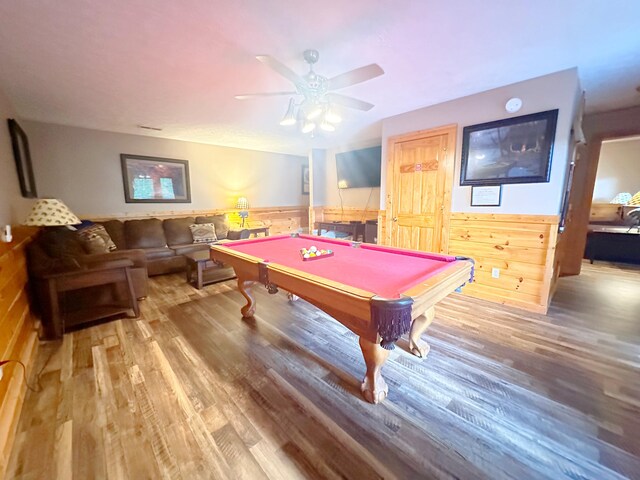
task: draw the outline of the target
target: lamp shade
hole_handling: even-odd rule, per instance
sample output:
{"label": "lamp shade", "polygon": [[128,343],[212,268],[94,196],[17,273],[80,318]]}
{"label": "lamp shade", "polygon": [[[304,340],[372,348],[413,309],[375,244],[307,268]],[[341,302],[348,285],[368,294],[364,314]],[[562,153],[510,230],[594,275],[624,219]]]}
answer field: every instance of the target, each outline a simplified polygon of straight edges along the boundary
{"label": "lamp shade", "polygon": [[249,208],[249,204],[247,198],[245,197],[239,197],[236,204],[236,208],[242,210],[246,210]]}
{"label": "lamp shade", "polygon": [[36,202],[23,225],[34,226],[62,226],[80,224],[80,219],[74,214],[70,210],[60,199],[41,199]]}
{"label": "lamp shade", "polygon": [[627,203],[627,205],[632,206],[640,206],[640,191],[638,191]]}
{"label": "lamp shade", "polygon": [[627,192],[621,192],[616,195],[610,202],[612,204],[619,204],[624,205],[628,203],[632,198],[632,197],[631,193]]}

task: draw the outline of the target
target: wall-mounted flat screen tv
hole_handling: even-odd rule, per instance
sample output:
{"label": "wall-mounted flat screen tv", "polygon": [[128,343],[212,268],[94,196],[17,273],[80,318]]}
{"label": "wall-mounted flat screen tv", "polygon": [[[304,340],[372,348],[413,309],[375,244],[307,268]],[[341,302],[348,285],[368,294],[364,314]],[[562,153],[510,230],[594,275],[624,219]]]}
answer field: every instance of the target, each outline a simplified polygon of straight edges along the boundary
{"label": "wall-mounted flat screen tv", "polygon": [[380,187],[381,179],[381,146],[367,148],[345,152],[336,154],[336,160],[338,187],[342,189],[349,188]]}

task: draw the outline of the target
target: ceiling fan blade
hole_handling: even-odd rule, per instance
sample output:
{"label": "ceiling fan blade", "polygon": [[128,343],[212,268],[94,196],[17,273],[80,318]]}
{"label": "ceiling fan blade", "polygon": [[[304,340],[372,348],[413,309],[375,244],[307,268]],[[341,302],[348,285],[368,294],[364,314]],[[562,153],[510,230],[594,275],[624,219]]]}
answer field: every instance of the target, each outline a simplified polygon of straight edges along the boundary
{"label": "ceiling fan blade", "polygon": [[343,106],[360,110],[364,111],[368,111],[374,107],[374,104],[373,104],[347,96],[335,93],[328,93],[326,96],[328,100],[332,103],[338,104]]}
{"label": "ceiling fan blade", "polygon": [[294,91],[287,91],[285,92],[275,92],[257,93],[243,94],[235,95],[234,97],[239,100],[244,100],[253,98],[257,97],[270,96],[295,95],[298,93]]}
{"label": "ceiling fan blade", "polygon": [[377,64],[371,64],[344,73],[336,76],[328,80],[329,88],[331,90],[344,88],[349,86],[369,80],[384,74],[384,70]]}
{"label": "ceiling fan blade", "polygon": [[297,85],[304,83],[303,79],[291,69],[279,61],[272,57],[267,55],[257,55],[256,58],[263,63],[278,73],[292,82]]}

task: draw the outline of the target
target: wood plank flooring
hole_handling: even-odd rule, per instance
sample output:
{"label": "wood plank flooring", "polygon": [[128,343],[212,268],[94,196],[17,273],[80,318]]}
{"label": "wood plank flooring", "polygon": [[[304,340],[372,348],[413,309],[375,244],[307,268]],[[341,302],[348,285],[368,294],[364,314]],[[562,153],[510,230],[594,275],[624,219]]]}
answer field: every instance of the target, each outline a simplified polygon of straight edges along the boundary
{"label": "wood plank flooring", "polygon": [[231,281],[195,290],[179,274],[152,278],[150,297],[141,303],[142,318],[113,321],[65,335],[62,341],[42,344],[34,371],[40,371],[41,392],[27,395],[7,478],[29,479],[176,478],[194,479],[399,478],[506,478],[595,479],[640,478],[640,269],[600,263],[584,266],[582,276],[563,279],[547,317],[453,294],[437,307],[435,321],[425,336],[433,348],[423,361],[407,353],[408,341],[402,340],[382,371],[391,389],[387,400],[377,407],[363,402],[358,391],[364,365],[355,336],[335,321],[302,300],[290,305],[283,293],[271,296],[256,287],[258,311],[254,320],[242,321],[238,310],[244,302]]}

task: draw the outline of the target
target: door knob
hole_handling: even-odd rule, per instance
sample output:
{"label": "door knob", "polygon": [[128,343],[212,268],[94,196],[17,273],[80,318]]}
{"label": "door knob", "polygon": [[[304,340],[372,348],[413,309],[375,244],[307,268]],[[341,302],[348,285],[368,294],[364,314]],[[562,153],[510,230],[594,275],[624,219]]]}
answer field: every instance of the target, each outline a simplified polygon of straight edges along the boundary
{"label": "door knob", "polygon": [[392,218],[393,222],[397,222],[398,221],[398,217],[394,217]]}

